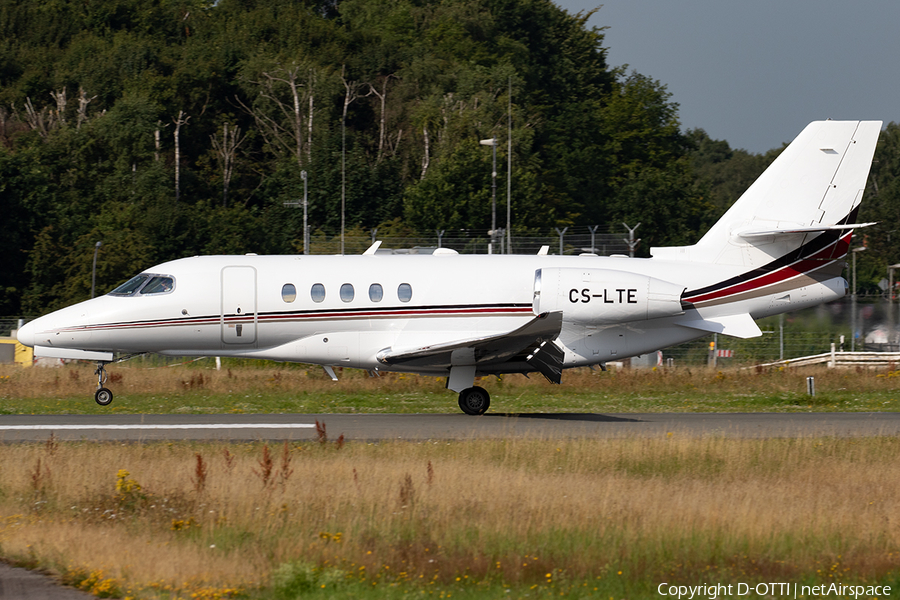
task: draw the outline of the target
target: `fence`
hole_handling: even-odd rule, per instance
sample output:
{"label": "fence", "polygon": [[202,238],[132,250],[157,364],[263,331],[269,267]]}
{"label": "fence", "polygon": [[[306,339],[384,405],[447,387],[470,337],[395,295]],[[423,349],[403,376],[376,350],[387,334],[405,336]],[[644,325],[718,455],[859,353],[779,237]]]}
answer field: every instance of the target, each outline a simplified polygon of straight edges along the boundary
{"label": "fence", "polygon": [[[499,231],[492,242],[488,230],[436,231],[434,235],[417,237],[380,235],[374,229],[371,236],[346,235],[344,239],[344,254],[360,254],[376,241],[382,242],[379,252],[401,254],[430,253],[438,247],[449,248],[463,254],[488,254],[490,245],[492,254],[536,254],[542,246],[548,246],[550,254],[560,254],[561,245],[563,254],[593,253],[606,256],[613,254],[628,254],[627,234],[598,229],[592,234],[587,227],[572,227],[564,231],[562,235],[552,230],[540,231],[530,235],[512,235],[510,253],[506,235]],[[310,235],[310,254],[339,254],[341,246],[340,236],[317,232]],[[297,250],[302,252],[302,244]]]}
{"label": "fence", "polygon": [[5,337],[9,337],[12,331],[18,328],[20,320],[26,322],[33,319],[35,317],[0,317],[0,336]]}

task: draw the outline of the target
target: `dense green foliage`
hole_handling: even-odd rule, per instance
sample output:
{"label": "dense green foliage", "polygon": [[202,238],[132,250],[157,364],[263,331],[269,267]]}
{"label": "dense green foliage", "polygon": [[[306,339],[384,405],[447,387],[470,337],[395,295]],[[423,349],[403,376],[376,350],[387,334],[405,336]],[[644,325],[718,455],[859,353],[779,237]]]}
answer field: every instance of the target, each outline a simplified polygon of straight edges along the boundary
{"label": "dense green foliage", "polygon": [[[301,170],[308,173],[311,229],[333,237],[340,231],[344,198],[346,228],[432,232],[436,229],[487,230],[491,225],[491,153],[478,140],[496,136],[499,177],[506,179],[508,113],[512,118],[512,201],[514,230],[522,233],[555,226],[640,223],[641,253],[652,245],[692,243],[771,159],[733,150],[700,131],[682,133],[675,106],[662,83],[607,65],[602,30],[586,26],[587,14],[571,15],[548,0],[125,0],[92,2],[0,0],[0,202],[6,226],[0,245],[4,267],[0,275],[0,314],[37,314],[89,296],[94,244],[101,239],[96,285],[102,292],[138,271],[163,260],[204,253],[281,253],[302,251],[301,212],[283,205],[302,195]],[[897,211],[899,190],[892,182],[900,159],[880,167],[878,215]]]}

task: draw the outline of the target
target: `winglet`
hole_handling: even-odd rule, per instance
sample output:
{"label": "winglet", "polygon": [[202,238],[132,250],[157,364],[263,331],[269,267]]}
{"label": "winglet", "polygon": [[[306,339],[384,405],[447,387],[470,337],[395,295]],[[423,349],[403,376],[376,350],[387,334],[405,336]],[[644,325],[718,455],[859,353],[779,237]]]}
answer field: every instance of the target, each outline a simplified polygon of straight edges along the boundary
{"label": "winglet", "polygon": [[365,255],[374,255],[382,243],[382,242],[383,241],[379,240],[375,242],[362,254]]}

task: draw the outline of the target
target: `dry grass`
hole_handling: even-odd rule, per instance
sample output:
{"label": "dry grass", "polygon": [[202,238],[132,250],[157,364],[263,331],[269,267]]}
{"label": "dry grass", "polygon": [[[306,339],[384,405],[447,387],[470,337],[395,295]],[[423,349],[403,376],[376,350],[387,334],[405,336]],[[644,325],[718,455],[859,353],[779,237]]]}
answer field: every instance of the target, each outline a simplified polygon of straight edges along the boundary
{"label": "dry grass", "polygon": [[[611,370],[607,372],[585,369],[566,370],[562,386],[553,386],[540,377],[525,378],[519,375],[508,375],[499,380],[489,376],[483,385],[512,392],[530,389],[569,391],[594,391],[614,394],[705,393],[712,389],[719,393],[746,394],[795,392],[805,390],[805,377],[815,375],[819,392],[852,390],[860,393],[897,390],[900,371],[876,370],[833,370],[822,368],[788,369],[731,369],[681,368]],[[391,373],[371,378],[363,371],[337,368],[341,381],[337,386],[316,366],[239,361],[235,366],[215,370],[211,360],[175,364],[171,366],[146,366],[138,360],[109,367],[110,379],[107,385],[125,393],[177,393],[200,389],[212,393],[230,393],[278,389],[314,392],[369,392],[440,391],[444,389],[444,378]],[[78,362],[58,368],[21,368],[0,364],[0,394],[10,398],[53,397],[70,394],[82,395],[96,386],[93,364]]]}
{"label": "dry grass", "polygon": [[44,444],[0,447],[0,543],[3,556],[54,568],[79,584],[90,574],[149,598],[162,589],[181,591],[247,589],[268,585],[270,574],[281,565],[298,563],[339,570],[339,580],[366,584],[451,585],[459,578],[521,586],[562,586],[571,582],[619,579],[638,586],[674,577],[733,582],[738,575],[849,581],[882,579],[900,568],[900,482],[895,473],[900,441],[893,438],[774,440],[683,439],[670,436],[662,439],[460,442],[279,446]]}

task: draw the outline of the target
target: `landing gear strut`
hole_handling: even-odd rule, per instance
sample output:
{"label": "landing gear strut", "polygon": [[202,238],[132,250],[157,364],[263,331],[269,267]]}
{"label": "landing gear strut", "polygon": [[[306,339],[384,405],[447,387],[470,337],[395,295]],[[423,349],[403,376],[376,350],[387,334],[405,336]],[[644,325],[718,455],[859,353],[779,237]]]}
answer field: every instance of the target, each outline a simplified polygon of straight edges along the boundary
{"label": "landing gear strut", "polygon": [[490,394],[483,388],[476,386],[465,389],[459,393],[459,398],[458,403],[463,412],[470,415],[482,415],[487,411],[490,405]]}
{"label": "landing gear strut", "polygon": [[95,401],[102,406],[107,406],[113,401],[113,394],[109,389],[104,386],[108,378],[108,374],[105,368],[105,362],[98,362],[95,373],[98,377],[98,388],[95,394]]}

